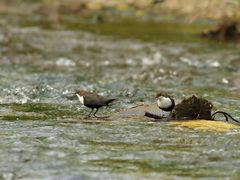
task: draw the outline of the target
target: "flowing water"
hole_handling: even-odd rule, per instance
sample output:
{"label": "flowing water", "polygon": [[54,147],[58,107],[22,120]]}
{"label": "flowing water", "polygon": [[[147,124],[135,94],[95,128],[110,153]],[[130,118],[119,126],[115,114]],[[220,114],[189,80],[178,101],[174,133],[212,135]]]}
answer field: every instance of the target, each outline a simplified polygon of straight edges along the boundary
{"label": "flowing water", "polygon": [[195,178],[204,179],[240,179],[240,130],[230,130],[222,132],[174,127],[167,122],[159,123],[153,122],[145,118],[120,118],[105,120],[82,120],[89,110],[81,106],[76,98],[67,95],[77,89],[83,89],[97,92],[101,94],[117,97],[118,101],[110,108],[104,108],[99,111],[99,115],[111,115],[122,109],[128,108],[145,103],[150,104],[155,102],[154,96],[157,90],[165,90],[179,100],[194,94],[207,98],[214,104],[215,110],[223,110],[229,112],[238,119],[240,118],[240,60],[239,45],[228,43],[219,43],[203,40],[197,35],[202,26],[143,22],[101,23],[101,24],[82,22],[73,17],[66,20],[47,21],[36,16],[26,17],[1,15],[0,20],[0,121],[0,179],[191,179]]}

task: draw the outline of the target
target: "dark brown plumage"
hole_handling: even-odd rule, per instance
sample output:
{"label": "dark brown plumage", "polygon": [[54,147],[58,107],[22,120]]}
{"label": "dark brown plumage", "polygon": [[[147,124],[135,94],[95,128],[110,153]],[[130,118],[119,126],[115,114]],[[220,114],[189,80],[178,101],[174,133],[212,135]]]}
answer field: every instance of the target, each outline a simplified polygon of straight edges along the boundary
{"label": "dark brown plumage", "polygon": [[96,114],[101,107],[105,106],[109,106],[109,104],[115,100],[117,99],[115,98],[111,98],[102,96],[95,93],[90,92],[82,90],[79,90],[74,93],[78,96],[80,102],[85,106],[92,109],[88,116],[89,118],[94,109],[96,109],[96,110],[93,115],[95,117],[97,117]]}

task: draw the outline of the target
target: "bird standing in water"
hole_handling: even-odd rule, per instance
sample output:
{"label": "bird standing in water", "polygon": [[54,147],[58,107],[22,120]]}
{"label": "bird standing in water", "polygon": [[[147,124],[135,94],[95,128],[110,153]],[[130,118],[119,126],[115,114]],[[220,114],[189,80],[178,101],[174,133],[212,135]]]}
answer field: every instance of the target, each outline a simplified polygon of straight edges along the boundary
{"label": "bird standing in water", "polygon": [[97,117],[96,114],[101,107],[105,106],[109,106],[110,103],[116,100],[116,98],[111,98],[102,96],[95,93],[90,92],[82,90],[79,90],[75,92],[75,94],[78,98],[81,104],[82,104],[86,107],[91,108],[91,110],[87,117],[91,117],[92,112],[93,112],[95,108],[96,110],[93,114],[94,117]]}

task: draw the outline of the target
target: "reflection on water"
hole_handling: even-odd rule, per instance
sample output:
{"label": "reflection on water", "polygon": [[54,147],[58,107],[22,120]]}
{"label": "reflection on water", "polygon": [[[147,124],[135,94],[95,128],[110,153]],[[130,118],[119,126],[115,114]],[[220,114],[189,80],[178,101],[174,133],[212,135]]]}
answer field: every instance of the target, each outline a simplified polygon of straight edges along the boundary
{"label": "reflection on water", "polygon": [[[1,176],[6,179],[19,178],[58,179],[100,179],[144,179],[177,178],[181,179],[202,178],[240,178],[240,171],[239,130],[230,130],[226,132],[203,131],[178,127],[173,127],[167,123],[157,123],[151,122],[144,118],[134,119],[127,119],[121,118],[110,121],[99,121],[87,122],[80,119],[88,113],[85,108],[80,108],[77,99],[68,98],[67,94],[81,88],[87,90],[94,91],[119,98],[118,102],[110,109],[102,109],[99,114],[114,114],[118,109],[132,107],[143,103],[153,103],[155,92],[161,89],[169,92],[179,100],[192,94],[203,96],[212,101],[216,109],[227,111],[239,119],[240,115],[238,110],[240,99],[239,93],[240,83],[239,61],[240,57],[238,49],[232,45],[226,45],[226,49],[216,44],[204,41],[182,42],[177,40],[168,42],[159,40],[145,39],[150,41],[143,41],[127,37],[123,39],[110,36],[102,36],[62,26],[56,29],[46,29],[36,25],[22,26],[17,23],[1,24],[0,37],[0,84],[2,91],[0,91],[0,135],[1,139],[0,148],[0,166]],[[104,25],[102,31],[100,26],[99,32],[105,35]],[[89,31],[94,32],[89,26]],[[144,31],[144,28],[138,30]]]}

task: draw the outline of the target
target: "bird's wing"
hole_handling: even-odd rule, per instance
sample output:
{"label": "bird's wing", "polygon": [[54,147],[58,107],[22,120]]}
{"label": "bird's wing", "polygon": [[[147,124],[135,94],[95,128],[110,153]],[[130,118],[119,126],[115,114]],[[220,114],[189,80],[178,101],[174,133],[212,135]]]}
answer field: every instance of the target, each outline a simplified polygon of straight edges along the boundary
{"label": "bird's wing", "polygon": [[90,94],[92,95],[88,95],[84,96],[84,105],[88,107],[95,108],[97,108],[105,105],[106,101],[105,103],[105,98],[99,95],[95,94]]}

